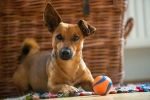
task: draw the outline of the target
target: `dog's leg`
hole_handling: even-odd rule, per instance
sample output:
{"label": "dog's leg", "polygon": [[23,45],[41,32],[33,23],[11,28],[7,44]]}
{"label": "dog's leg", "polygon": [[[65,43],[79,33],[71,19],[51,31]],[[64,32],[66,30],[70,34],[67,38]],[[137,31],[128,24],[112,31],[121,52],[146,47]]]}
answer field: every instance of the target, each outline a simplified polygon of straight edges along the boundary
{"label": "dog's leg", "polygon": [[78,68],[80,68],[77,74],[78,75],[77,78],[78,76],[77,81],[82,88],[87,91],[93,91],[93,87],[92,87],[94,80],[92,75],[90,71],[86,66],[83,60],[81,60],[80,63],[80,67]]}
{"label": "dog's leg", "polygon": [[13,80],[14,84],[17,88],[18,91],[20,95],[22,95],[28,92],[30,88],[30,86],[27,79],[27,76],[24,75],[24,70],[18,69],[14,74],[13,76]]}
{"label": "dog's leg", "polygon": [[93,81],[91,80],[87,81],[83,81],[81,84],[81,87],[86,91],[93,91],[93,86],[92,88]]}
{"label": "dog's leg", "polygon": [[23,80],[22,82],[21,78],[19,81],[15,75],[14,77],[14,84],[16,87],[20,95],[23,95],[28,92],[29,86],[27,82]]}

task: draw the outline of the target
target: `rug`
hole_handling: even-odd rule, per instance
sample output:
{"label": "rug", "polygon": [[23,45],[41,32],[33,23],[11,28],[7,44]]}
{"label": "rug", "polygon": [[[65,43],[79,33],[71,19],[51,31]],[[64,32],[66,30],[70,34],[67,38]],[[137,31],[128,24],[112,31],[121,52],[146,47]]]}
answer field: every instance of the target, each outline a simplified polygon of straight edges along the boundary
{"label": "rug", "polygon": [[[117,84],[113,85],[113,89],[111,90],[110,94],[114,94],[127,93],[142,92],[150,92],[150,82],[146,82],[148,83],[130,84],[125,85]],[[37,93],[29,93],[24,96],[18,98],[4,99],[7,100],[37,100],[42,99],[57,98],[64,98],[69,97],[68,95],[64,94],[60,94],[44,93],[45,94]],[[79,92],[75,93],[75,96],[86,96],[95,95],[99,95],[94,92],[89,92],[85,91],[81,88],[79,88]]]}
{"label": "rug", "polygon": [[[119,84],[113,85],[113,89],[111,90],[110,94],[127,93],[140,92],[150,92],[150,82],[146,82],[148,83],[140,84],[131,84],[123,85]],[[58,94],[44,93],[45,94],[37,93],[31,93],[26,95],[26,100],[32,100],[41,99],[56,98],[62,98],[69,97],[65,94]],[[94,95],[98,95],[94,92],[89,92],[85,91],[81,88],[79,89],[80,91],[74,95],[77,96],[85,96]]]}

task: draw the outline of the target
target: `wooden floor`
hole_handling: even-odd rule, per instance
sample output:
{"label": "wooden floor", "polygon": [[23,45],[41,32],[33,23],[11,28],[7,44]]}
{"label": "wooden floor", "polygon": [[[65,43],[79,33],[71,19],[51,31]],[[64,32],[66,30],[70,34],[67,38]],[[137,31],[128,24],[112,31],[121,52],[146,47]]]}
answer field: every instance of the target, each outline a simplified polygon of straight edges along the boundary
{"label": "wooden floor", "polygon": [[[129,93],[115,94],[110,94],[106,96],[93,95],[91,96],[86,96],[72,97],[61,98],[57,98],[53,99],[53,100],[150,100],[150,92],[139,92],[137,93]],[[52,100],[52,99],[42,99],[45,100]]]}

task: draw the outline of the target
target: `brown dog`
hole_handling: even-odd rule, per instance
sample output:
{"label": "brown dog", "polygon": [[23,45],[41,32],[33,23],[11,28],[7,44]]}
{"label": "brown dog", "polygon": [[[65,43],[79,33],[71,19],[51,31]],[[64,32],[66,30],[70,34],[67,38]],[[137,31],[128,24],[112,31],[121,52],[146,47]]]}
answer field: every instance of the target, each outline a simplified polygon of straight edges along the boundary
{"label": "brown dog", "polygon": [[83,44],[85,37],[86,37],[94,33],[96,29],[84,20],[80,20],[77,24],[71,24],[63,23],[57,12],[55,10],[50,3],[47,3],[44,13],[44,20],[49,30],[52,34],[52,45],[53,49],[51,54],[48,52],[39,52],[40,47],[38,45],[33,39],[26,39],[23,44],[22,48],[21,55],[19,58],[21,62],[13,77],[14,83],[21,94],[23,94],[29,92],[30,90],[43,93],[43,92],[60,93],[64,93],[68,95],[74,95],[75,92],[80,85],[83,89],[91,91],[92,89],[93,78],[89,70],[86,66],[82,58],[82,52]]}

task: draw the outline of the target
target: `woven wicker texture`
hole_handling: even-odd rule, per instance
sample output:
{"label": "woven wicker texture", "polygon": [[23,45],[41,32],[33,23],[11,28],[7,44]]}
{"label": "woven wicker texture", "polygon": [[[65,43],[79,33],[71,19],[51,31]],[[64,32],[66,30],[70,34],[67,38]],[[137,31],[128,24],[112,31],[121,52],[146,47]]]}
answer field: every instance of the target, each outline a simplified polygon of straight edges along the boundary
{"label": "woven wicker texture", "polygon": [[123,36],[124,32],[124,25],[123,21],[124,17],[124,11],[126,10],[127,4],[126,0],[90,0],[89,5],[90,3],[90,11],[89,15],[83,15],[83,7],[85,0],[0,0],[0,98],[5,97],[16,96],[17,92],[13,84],[12,80],[12,76],[18,65],[17,58],[19,56],[21,44],[24,39],[29,37],[35,38],[40,45],[43,50],[52,50],[51,41],[51,33],[49,33],[43,22],[43,13],[45,6],[47,2],[51,2],[58,12],[62,18],[64,22],[71,23],[77,23],[80,19],[84,19],[97,28],[96,32],[93,36],[89,37],[85,40],[83,54],[84,60],[91,71],[94,77],[101,75],[107,75],[112,79],[114,83],[118,83],[122,82],[123,76],[123,52],[124,40]]}

